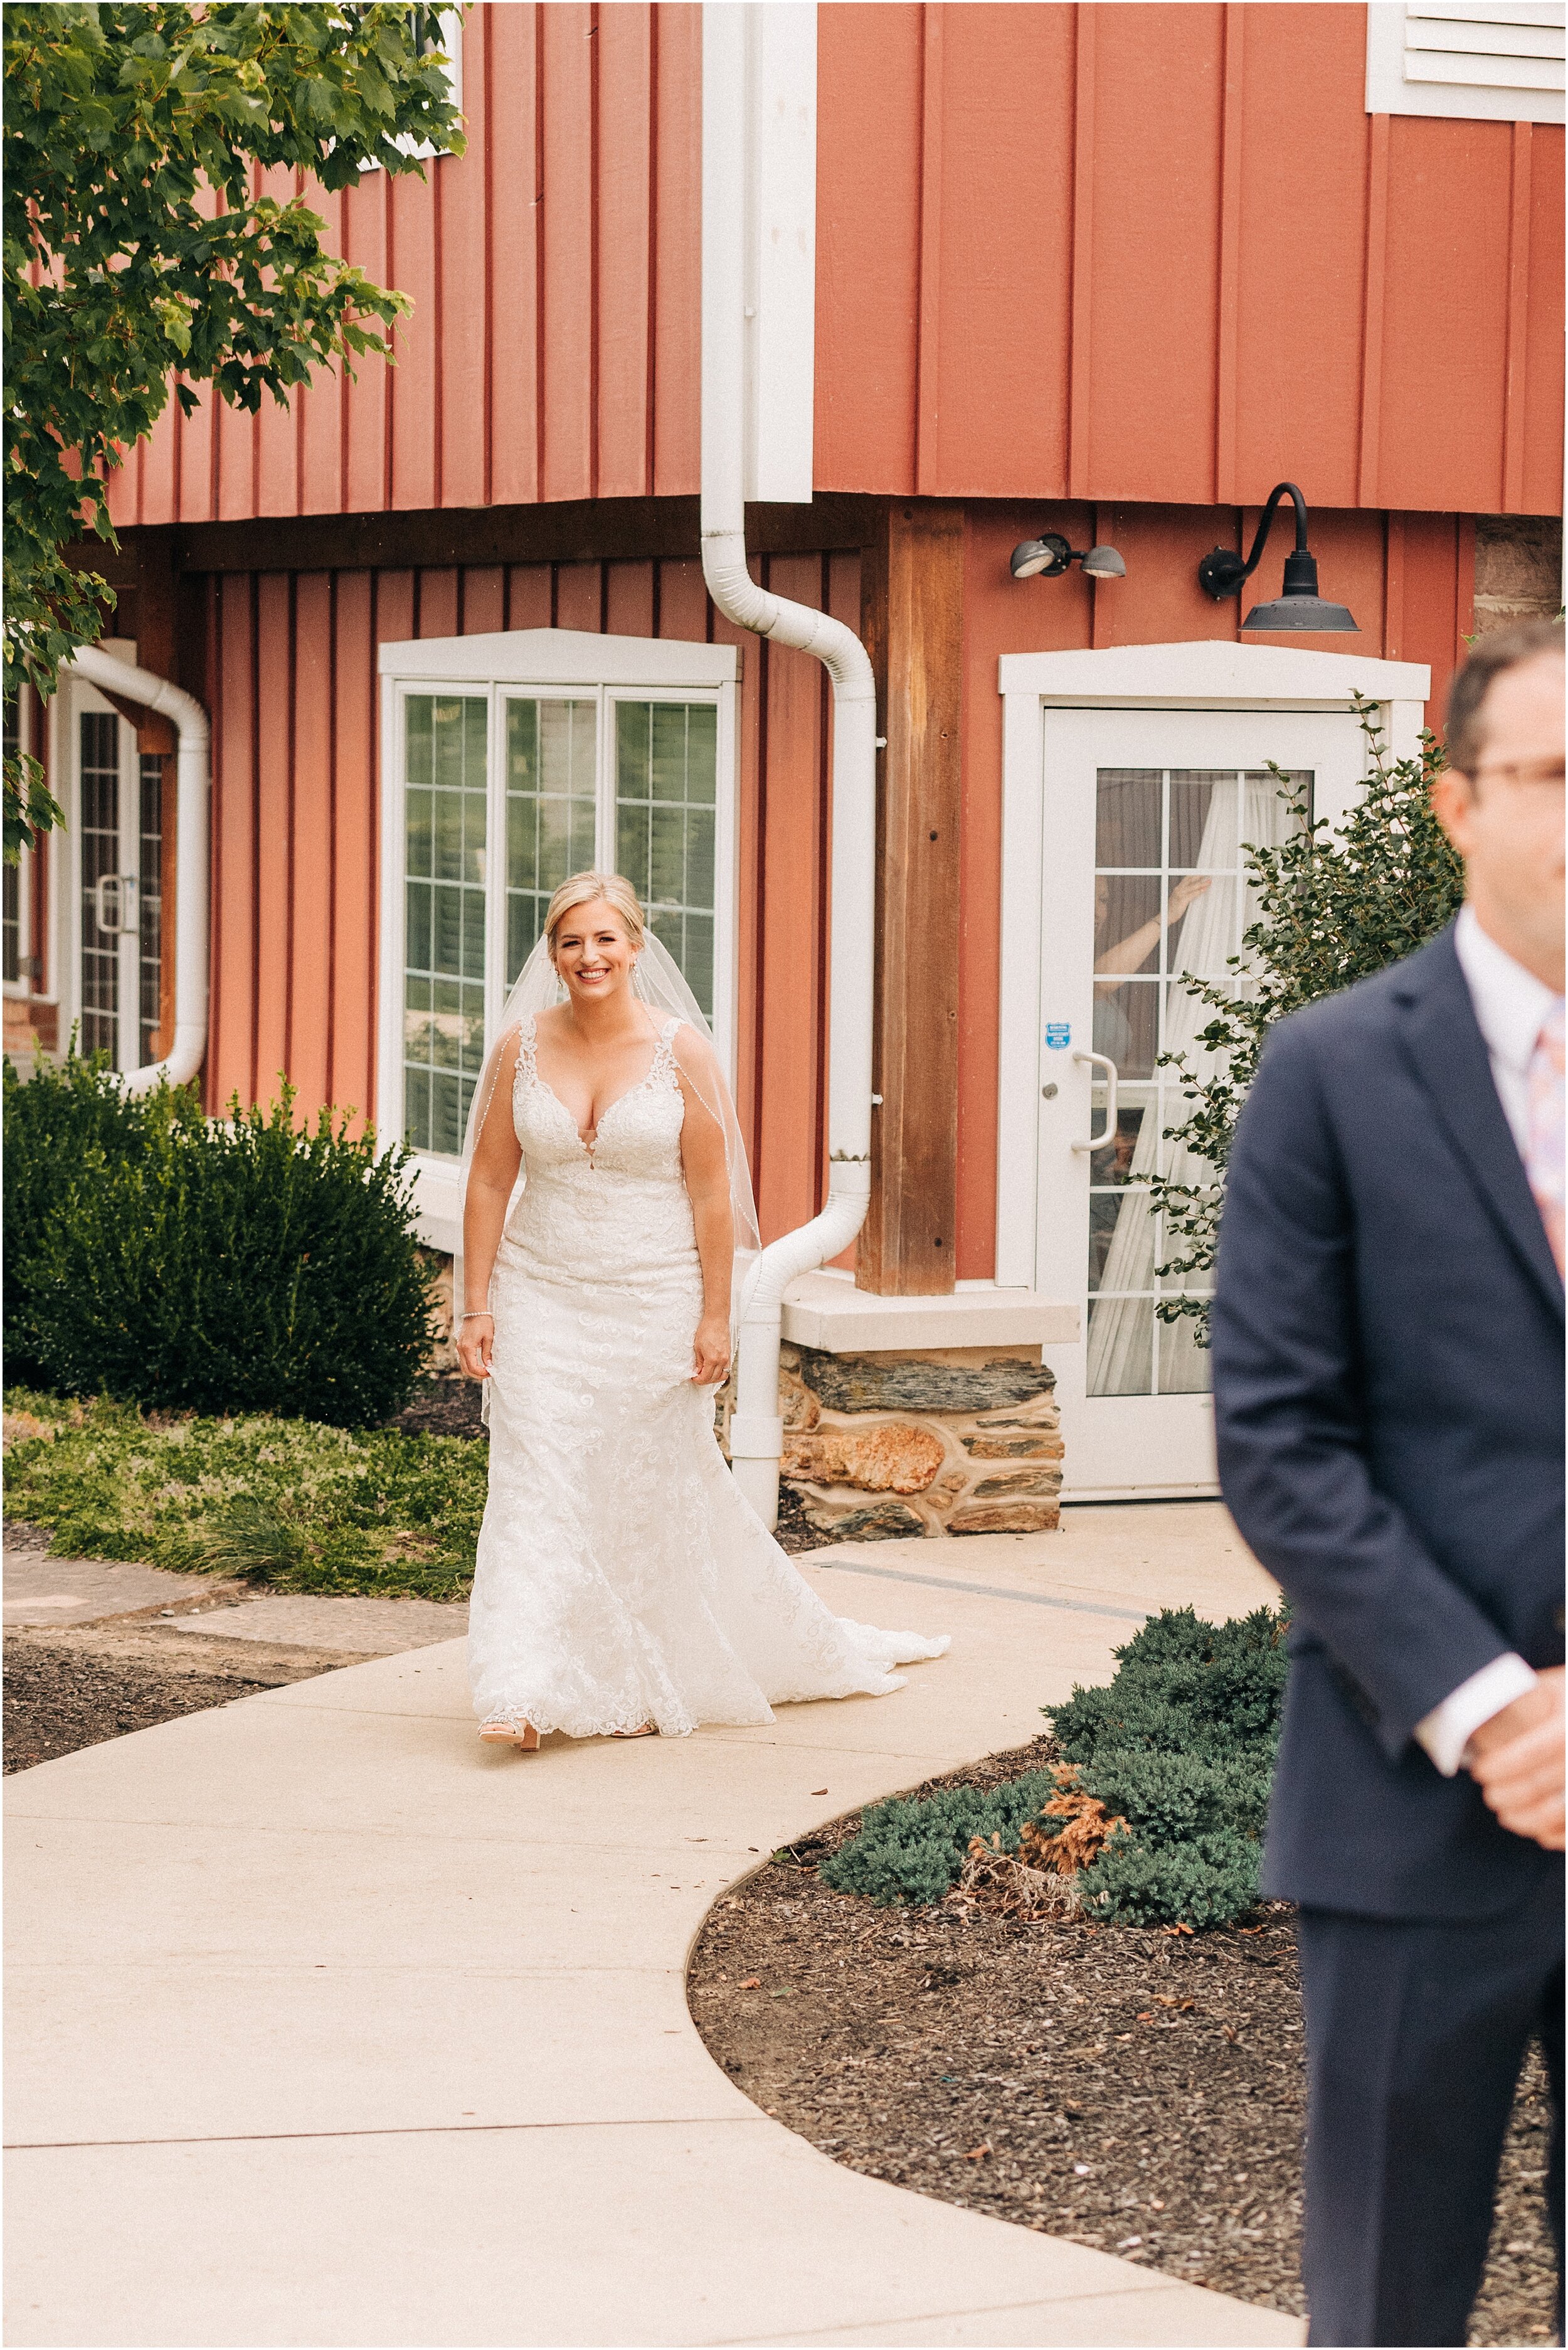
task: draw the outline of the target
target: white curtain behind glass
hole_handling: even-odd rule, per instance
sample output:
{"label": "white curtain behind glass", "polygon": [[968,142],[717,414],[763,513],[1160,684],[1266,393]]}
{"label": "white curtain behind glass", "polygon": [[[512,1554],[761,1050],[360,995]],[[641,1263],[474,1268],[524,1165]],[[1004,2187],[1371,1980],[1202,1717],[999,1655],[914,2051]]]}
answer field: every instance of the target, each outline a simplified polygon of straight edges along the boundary
{"label": "white curtain behind glass", "polygon": [[[1241,871],[1241,844],[1278,847],[1291,827],[1276,778],[1266,773],[1215,784],[1197,858],[1198,868],[1214,878],[1182,917],[1164,995],[1163,1050],[1184,1055],[1199,1074],[1213,1058],[1194,1043],[1212,1014],[1181,983],[1183,975],[1228,979],[1227,963],[1255,912],[1256,887]],[[1134,1293],[1090,1299],[1086,1392],[1091,1396],[1147,1394],[1150,1390],[1150,1315],[1159,1226],[1144,1185],[1159,1170],[1162,1128],[1181,1123],[1185,1107],[1178,1072],[1167,1071],[1141,1121],[1126,1179],[1129,1190],[1121,1205],[1099,1284],[1104,1292]],[[1190,1316],[1159,1328],[1159,1388],[1162,1392],[1203,1392],[1209,1385],[1207,1358]],[[1164,1170],[1178,1182],[1210,1181],[1213,1170],[1186,1149],[1164,1144]],[[1310,781],[1302,774],[1291,778],[1298,786]]]}

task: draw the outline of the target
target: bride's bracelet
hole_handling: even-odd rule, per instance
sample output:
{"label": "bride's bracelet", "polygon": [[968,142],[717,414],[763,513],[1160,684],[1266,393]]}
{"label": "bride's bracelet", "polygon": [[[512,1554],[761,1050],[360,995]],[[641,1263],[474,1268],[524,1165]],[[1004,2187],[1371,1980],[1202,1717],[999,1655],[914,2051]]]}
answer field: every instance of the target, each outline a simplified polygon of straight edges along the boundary
{"label": "bride's bracelet", "polygon": [[472,1318],[494,1318],[491,1309],[468,1309],[459,1318],[459,1325]]}

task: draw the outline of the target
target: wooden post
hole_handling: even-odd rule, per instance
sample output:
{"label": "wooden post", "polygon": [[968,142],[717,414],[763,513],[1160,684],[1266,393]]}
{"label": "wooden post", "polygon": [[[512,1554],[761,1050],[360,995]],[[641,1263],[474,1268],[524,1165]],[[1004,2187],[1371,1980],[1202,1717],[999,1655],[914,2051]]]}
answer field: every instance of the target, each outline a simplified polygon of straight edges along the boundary
{"label": "wooden post", "polygon": [[862,559],[862,628],[877,682],[878,733],[887,738],[879,773],[875,1090],[882,1097],[873,1118],[871,1204],[857,1249],[857,1285],[883,1295],[943,1295],[954,1289],[956,1201],[963,507],[956,503],[893,501],[883,510]]}

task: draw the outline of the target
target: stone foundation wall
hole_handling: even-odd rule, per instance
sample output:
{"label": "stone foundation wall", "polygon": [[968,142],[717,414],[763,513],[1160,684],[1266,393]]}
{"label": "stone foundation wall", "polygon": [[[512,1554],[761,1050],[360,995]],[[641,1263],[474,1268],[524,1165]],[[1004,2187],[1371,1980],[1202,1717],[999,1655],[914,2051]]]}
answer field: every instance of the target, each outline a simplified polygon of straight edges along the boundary
{"label": "stone foundation wall", "polygon": [[781,1474],[800,1495],[812,1523],[846,1540],[970,1533],[1045,1531],[1058,1527],[1063,1448],[1053,1373],[1041,1363],[1038,1347],[839,1356],[786,1345],[782,1350],[780,1409],[786,1425]]}
{"label": "stone foundation wall", "polygon": [[1474,630],[1477,637],[1522,621],[1553,619],[1562,605],[1562,522],[1559,518],[1511,515],[1477,517]]}

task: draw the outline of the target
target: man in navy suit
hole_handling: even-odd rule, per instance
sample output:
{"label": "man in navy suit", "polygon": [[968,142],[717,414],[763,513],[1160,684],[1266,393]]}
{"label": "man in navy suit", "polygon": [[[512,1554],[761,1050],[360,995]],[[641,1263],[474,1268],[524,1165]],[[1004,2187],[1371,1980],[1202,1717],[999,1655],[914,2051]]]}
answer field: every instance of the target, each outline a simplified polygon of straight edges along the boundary
{"label": "man in navy suit", "polygon": [[1462,2345],[1484,2263],[1500,2151],[1521,2064],[1533,2033],[1544,2043],[1555,2114],[1548,2191],[1561,2272],[1563,1837],[1563,631],[1541,624],[1484,638],[1454,685],[1436,813],[1465,861],[1467,902],[1456,924],[1404,962],[1282,1021],[1270,1038],[1239,1124],[1228,1171],[1212,1333],[1222,1490],[1242,1534],[1290,1596],[1292,1664],[1263,1876],[1268,1893],[1298,1903],[1309,2068],[1304,2272],[1314,2345]]}

